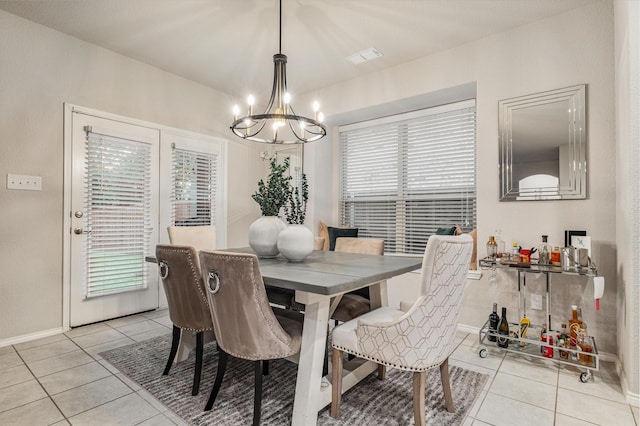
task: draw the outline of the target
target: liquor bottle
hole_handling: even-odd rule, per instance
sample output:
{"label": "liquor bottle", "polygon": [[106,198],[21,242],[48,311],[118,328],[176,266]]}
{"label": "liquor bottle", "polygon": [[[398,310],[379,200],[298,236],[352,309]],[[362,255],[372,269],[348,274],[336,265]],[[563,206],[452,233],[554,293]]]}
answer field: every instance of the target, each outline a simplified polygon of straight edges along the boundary
{"label": "liquor bottle", "polygon": [[509,340],[508,335],[509,337],[509,324],[507,320],[506,313],[506,307],[502,307],[502,314],[498,329],[499,335],[497,339],[497,346],[504,348],[508,347]]}
{"label": "liquor bottle", "polygon": [[569,358],[569,352],[561,348],[565,348],[569,346],[569,338],[567,326],[565,323],[561,324],[561,328],[560,337],[558,341],[558,346],[562,349],[559,350],[559,355],[561,359],[565,359],[565,360]]}
{"label": "liquor bottle", "polygon": [[490,334],[488,336],[488,340],[495,343],[497,339],[495,333],[496,335],[498,331],[498,327],[500,320],[500,318],[497,313],[497,303],[493,303],[493,310],[489,317],[489,330]]}
{"label": "liquor bottle", "polygon": [[[530,321],[527,317],[525,313],[520,321],[520,339],[526,339],[527,337],[527,331],[530,325]],[[526,343],[520,340],[519,345],[521,347],[525,347]]]}
{"label": "liquor bottle", "polygon": [[511,260],[519,262],[520,260],[520,248],[517,243],[518,242],[513,242],[512,245]]}
{"label": "liquor bottle", "polygon": [[583,326],[582,320],[579,319],[578,314],[578,309],[577,305],[572,305],[572,317],[569,321],[569,341],[570,347],[575,348],[577,341],[578,334],[580,330]]}
{"label": "liquor bottle", "polygon": [[553,265],[561,265],[561,259],[560,248],[558,247],[554,247],[550,254],[550,263]]}
{"label": "liquor bottle", "polygon": [[548,235],[542,235],[542,243],[539,248],[538,251],[538,263],[541,264],[549,264],[550,262],[551,248],[547,242]]}
{"label": "liquor bottle", "polygon": [[578,357],[579,362],[584,365],[591,365],[593,361],[593,357],[587,354],[593,352],[593,348],[591,344],[590,339],[586,332],[585,328],[581,328],[578,335],[576,348],[579,352]]}
{"label": "liquor bottle", "polygon": [[489,240],[486,245],[487,255],[488,258],[492,259],[496,259],[497,253],[497,244],[493,235],[489,236]]}

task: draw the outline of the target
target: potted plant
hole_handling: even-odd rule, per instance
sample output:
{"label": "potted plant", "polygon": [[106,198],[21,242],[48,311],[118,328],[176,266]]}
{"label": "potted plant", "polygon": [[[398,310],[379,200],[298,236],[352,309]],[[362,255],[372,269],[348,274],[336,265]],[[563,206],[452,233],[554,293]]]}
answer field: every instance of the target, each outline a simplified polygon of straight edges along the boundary
{"label": "potted plant", "polygon": [[291,262],[301,261],[309,255],[313,251],[314,245],[314,237],[312,232],[308,228],[304,226],[308,196],[308,182],[304,172],[301,176],[300,185],[290,189],[287,205],[285,207],[285,216],[289,225],[279,233],[277,244],[278,250]]}
{"label": "potted plant", "polygon": [[281,208],[285,206],[291,197],[291,186],[290,184],[292,177],[286,174],[289,168],[290,162],[289,156],[285,158],[282,164],[278,164],[275,156],[270,161],[270,171],[266,183],[261,179],[258,183],[258,190],[252,195],[252,199],[259,205],[263,216],[279,216]]}
{"label": "potted plant", "polygon": [[278,164],[275,157],[270,160],[270,172],[265,183],[262,179],[258,182],[258,190],[252,195],[252,199],[259,205],[262,213],[262,217],[252,223],[249,229],[249,244],[258,256],[265,258],[274,257],[278,255],[277,241],[280,231],[284,229],[286,225],[278,216],[282,207],[286,205],[290,198],[291,190],[290,182],[292,178],[287,173],[290,162],[289,158],[285,158],[282,164]]}

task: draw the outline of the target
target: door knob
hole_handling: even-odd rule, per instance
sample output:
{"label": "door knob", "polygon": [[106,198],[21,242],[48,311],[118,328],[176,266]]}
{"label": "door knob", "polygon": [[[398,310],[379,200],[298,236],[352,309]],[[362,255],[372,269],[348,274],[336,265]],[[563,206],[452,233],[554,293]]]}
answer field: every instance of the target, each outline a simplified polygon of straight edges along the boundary
{"label": "door knob", "polygon": [[73,232],[78,235],[85,234],[87,234],[91,232],[92,231],[84,231],[83,228],[77,227],[75,227]]}

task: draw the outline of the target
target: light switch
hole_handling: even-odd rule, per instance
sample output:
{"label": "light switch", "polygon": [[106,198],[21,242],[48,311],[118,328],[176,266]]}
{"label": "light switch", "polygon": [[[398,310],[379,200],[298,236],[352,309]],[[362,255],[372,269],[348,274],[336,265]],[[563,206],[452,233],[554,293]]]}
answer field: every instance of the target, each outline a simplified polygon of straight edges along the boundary
{"label": "light switch", "polygon": [[7,189],[27,190],[38,191],[42,191],[42,177],[40,176],[19,175],[11,174],[7,174]]}

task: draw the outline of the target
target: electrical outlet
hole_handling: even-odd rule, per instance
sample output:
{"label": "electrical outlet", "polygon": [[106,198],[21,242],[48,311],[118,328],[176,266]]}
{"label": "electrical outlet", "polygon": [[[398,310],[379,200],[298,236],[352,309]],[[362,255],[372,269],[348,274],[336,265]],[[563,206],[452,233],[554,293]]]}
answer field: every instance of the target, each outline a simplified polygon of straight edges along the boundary
{"label": "electrical outlet", "polygon": [[531,304],[530,308],[533,310],[542,310],[542,295],[532,294],[531,297]]}
{"label": "electrical outlet", "polygon": [[40,176],[16,175],[14,174],[7,174],[7,189],[27,190],[38,191],[42,191],[42,177]]}

